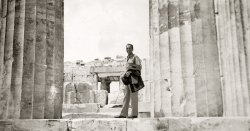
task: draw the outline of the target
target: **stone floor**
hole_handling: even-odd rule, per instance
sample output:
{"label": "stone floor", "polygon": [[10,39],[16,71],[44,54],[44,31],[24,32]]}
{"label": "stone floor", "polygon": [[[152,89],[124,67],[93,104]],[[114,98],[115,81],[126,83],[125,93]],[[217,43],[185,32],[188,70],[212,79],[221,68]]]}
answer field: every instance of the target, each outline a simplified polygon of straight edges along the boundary
{"label": "stone floor", "polygon": [[245,117],[231,118],[227,117],[223,118],[209,117],[211,118],[173,118],[170,117],[166,118],[145,118],[129,119],[101,118],[71,119],[49,120],[45,119],[21,120],[10,120],[0,121],[0,131],[250,131],[250,118]]}

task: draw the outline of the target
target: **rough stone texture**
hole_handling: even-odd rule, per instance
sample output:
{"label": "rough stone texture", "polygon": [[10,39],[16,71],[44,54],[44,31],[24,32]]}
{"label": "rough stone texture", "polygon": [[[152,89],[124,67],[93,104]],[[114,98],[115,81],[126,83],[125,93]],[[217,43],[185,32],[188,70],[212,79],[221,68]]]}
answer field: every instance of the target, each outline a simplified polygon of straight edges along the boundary
{"label": "rough stone texture", "polygon": [[94,103],[95,97],[95,93],[92,89],[89,93],[91,93],[88,95],[90,95],[89,99],[89,103]]}
{"label": "rough stone texture", "polygon": [[31,119],[32,117],[32,109],[33,103],[32,99],[33,95],[34,79],[35,59],[35,47],[36,35],[35,37],[36,31],[36,5],[35,1],[31,0],[26,0],[25,5],[25,15],[24,44],[24,51],[25,49],[23,60],[23,71],[22,86],[21,103],[21,107],[20,118],[25,119]]}
{"label": "rough stone texture", "polygon": [[221,118],[201,118],[199,119],[193,119],[192,122],[192,127],[193,131],[227,131],[248,131],[248,127],[249,125],[248,120],[249,122],[248,118],[229,118],[225,119]]}
{"label": "rough stone texture", "polygon": [[64,114],[66,113],[64,113],[62,117],[64,119],[76,119],[91,118],[114,118],[115,114],[116,115],[120,113],[112,114],[114,113],[73,113],[75,114],[69,113]]}
{"label": "rough stone texture", "polygon": [[32,131],[30,130],[34,131],[36,130],[43,131],[58,131],[67,130],[67,123],[66,121],[52,120],[16,120],[12,122],[12,130],[21,131]]}
{"label": "rough stone texture", "polygon": [[193,55],[192,37],[191,22],[190,0],[180,0],[179,6],[180,6],[180,32],[181,53],[182,63],[182,73],[183,81],[184,93],[184,97],[182,101],[185,101],[183,105],[184,107],[184,116],[196,116],[196,107],[195,88],[195,81],[193,73],[194,72]]}
{"label": "rough stone texture", "polygon": [[36,38],[35,57],[35,67],[34,86],[34,97],[33,114],[33,118],[44,118],[45,97],[46,73],[46,1],[37,1],[36,16],[36,23],[37,21],[36,29],[37,27],[36,36],[37,34]]}
{"label": "rough stone texture", "polygon": [[126,131],[126,120],[124,119],[119,120],[115,119],[87,119],[85,120],[75,120],[72,123],[71,127],[76,131],[88,130],[99,131],[110,131],[108,130],[117,131]]}
{"label": "rough stone texture", "polygon": [[113,92],[108,94],[108,104],[118,104],[122,105],[123,104],[124,94],[122,90],[119,91],[115,92]]}
{"label": "rough stone texture", "polygon": [[24,37],[24,31],[25,11],[25,0],[21,0],[16,3],[15,12],[15,25],[14,30],[17,30],[14,32],[13,51],[13,56],[14,60],[12,65],[12,69],[11,88],[12,92],[11,93],[11,100],[9,103],[10,109],[9,118],[19,118],[20,116],[20,109],[21,95],[22,79],[23,59],[23,55]]}
{"label": "rough stone texture", "polygon": [[64,96],[63,99],[64,97],[64,104],[69,104],[70,102],[70,96],[69,96],[71,92],[73,92],[75,89],[74,83],[70,83],[66,82],[64,85],[64,94],[63,92]]}
{"label": "rough stone texture", "polygon": [[170,72],[170,59],[169,55],[170,49],[169,44],[169,33],[168,29],[169,21],[168,22],[169,15],[168,6],[168,1],[166,0],[159,2],[159,23],[160,33],[159,37],[160,55],[160,78],[160,86],[161,104],[161,110],[162,116],[170,116],[171,112],[171,93],[166,89],[169,88]]}
{"label": "rough stone texture", "polygon": [[[0,115],[0,119],[21,118],[25,119],[40,118],[60,118],[62,102],[63,74],[63,57],[64,53],[63,46],[63,0],[56,0],[57,3],[54,9],[55,0],[41,0],[37,1],[31,0],[0,0],[1,9],[0,7],[1,20],[0,61]],[[54,43],[56,39],[58,43]],[[55,113],[54,110],[58,110]]]}
{"label": "rough stone texture", "polygon": [[101,119],[103,118],[95,119],[91,118],[85,119],[79,119],[71,120],[67,119],[61,120],[13,120],[0,121],[0,129],[4,131],[9,131],[13,130],[22,131],[31,131],[29,130],[35,131],[37,130],[42,131],[64,131],[68,130],[77,131],[93,131],[91,130],[100,131],[117,131],[157,131],[161,130],[168,131],[249,131],[249,118],[219,118],[213,117],[215,118],[170,118],[150,119],[146,118],[140,119]]}
{"label": "rough stone texture", "polygon": [[67,99],[68,103],[66,104],[75,104],[77,100],[76,99],[76,93],[74,92],[67,92],[68,96],[67,94],[68,98],[67,96],[68,101]]}
{"label": "rough stone texture", "polygon": [[63,104],[63,107],[62,112],[65,113],[78,113],[93,112],[99,112],[100,108],[100,104],[96,103],[87,103],[85,104]]}
{"label": "rough stone texture", "polygon": [[54,67],[54,58],[55,54],[54,52],[54,48],[56,48],[55,41],[55,0],[48,0],[47,2],[46,0],[46,5],[47,11],[46,9],[47,20],[46,25],[47,23],[46,34],[46,62],[47,66],[46,75],[46,80],[45,99],[45,111],[44,118],[47,119],[52,119],[55,111],[54,108],[55,101],[54,100],[56,93],[55,81],[54,74],[55,76]]}
{"label": "rough stone texture", "polygon": [[[218,13],[216,16],[216,23],[219,28],[217,30],[218,44],[220,56],[221,79],[222,83],[223,100],[223,116],[250,116],[249,93],[250,89],[249,65],[249,28],[248,30],[249,24],[249,2],[244,0],[240,1],[220,1],[216,0],[215,3],[216,10]],[[224,5],[226,6],[219,6]]]}
{"label": "rough stone texture", "polygon": [[11,90],[11,84],[12,72],[13,54],[13,49],[14,27],[15,9],[15,2],[13,1],[8,1],[7,4],[7,15],[5,16],[6,18],[6,29],[4,51],[4,60],[3,73],[2,80],[3,82],[1,86],[2,87],[1,91],[0,95],[1,93],[0,101],[1,105],[0,105],[3,109],[0,114],[0,119],[7,119],[9,116],[9,111],[13,101],[12,99],[13,97],[10,90]]}
{"label": "rough stone texture", "polygon": [[146,119],[132,119],[134,120],[128,119],[127,122],[127,130],[130,131],[151,131],[164,130],[168,130],[169,126],[168,124],[168,120],[166,119],[167,120],[152,119],[148,119],[144,118]]}
{"label": "rough stone texture", "polygon": [[78,83],[76,87],[76,91],[75,89],[77,95],[76,97],[77,101],[75,102],[80,103],[89,103],[90,97],[90,90],[94,89],[93,88],[92,86],[87,83]]}
{"label": "rough stone texture", "polygon": [[191,126],[191,120],[188,118],[170,118],[168,121],[169,127],[169,131],[191,131],[192,127]]}
{"label": "rough stone texture", "polygon": [[106,105],[108,101],[108,92],[105,90],[96,90],[94,91],[95,97],[94,103],[99,103],[101,106],[102,107]]}
{"label": "rough stone texture", "polygon": [[246,0],[227,0],[223,1],[219,0],[204,1],[198,0],[149,0],[149,7],[150,45],[150,72],[151,102],[151,117],[178,116],[249,116],[250,111],[249,96],[250,87],[249,62],[250,55],[249,36],[249,25],[250,3]]}
{"label": "rough stone texture", "polygon": [[79,103],[77,104],[86,103],[94,103],[94,92],[92,90],[93,87],[90,84],[86,83],[66,83],[64,87],[64,104],[74,104]]}

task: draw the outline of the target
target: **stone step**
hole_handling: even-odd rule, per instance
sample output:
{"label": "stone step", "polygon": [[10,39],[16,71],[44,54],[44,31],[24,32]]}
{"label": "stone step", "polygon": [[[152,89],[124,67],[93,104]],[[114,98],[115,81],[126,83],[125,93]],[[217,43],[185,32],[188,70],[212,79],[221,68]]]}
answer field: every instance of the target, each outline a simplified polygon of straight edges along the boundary
{"label": "stone step", "polygon": [[59,120],[51,119],[35,119],[31,120],[31,119],[27,120],[23,119],[7,120],[0,120],[0,131],[13,131],[11,130],[20,131],[79,131],[249,131],[250,123],[250,117],[223,117],[225,118],[219,117],[192,117],[188,118],[180,117],[166,117],[164,118],[146,118],[128,119],[124,118],[120,119],[112,118],[101,118],[71,119],[57,119]]}
{"label": "stone step", "polygon": [[64,113],[63,115],[63,119],[77,119],[92,118],[114,118],[115,114],[116,115],[118,114],[110,113]]}
{"label": "stone step", "polygon": [[[100,108],[99,112],[100,110],[100,113],[120,113],[122,108]],[[129,110],[131,110],[130,108]]]}
{"label": "stone step", "polygon": [[63,104],[63,107],[62,112],[65,113],[81,113],[92,112],[96,113],[99,112],[100,108],[100,104],[96,103],[87,103],[83,104]]}

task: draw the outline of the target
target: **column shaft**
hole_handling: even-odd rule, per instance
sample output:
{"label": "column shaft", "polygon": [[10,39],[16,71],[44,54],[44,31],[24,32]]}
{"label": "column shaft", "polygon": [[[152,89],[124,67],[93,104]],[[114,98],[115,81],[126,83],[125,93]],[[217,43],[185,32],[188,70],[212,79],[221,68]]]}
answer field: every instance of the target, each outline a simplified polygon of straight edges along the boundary
{"label": "column shaft", "polygon": [[33,114],[33,118],[36,119],[42,119],[44,118],[45,98],[45,83],[46,75],[45,77],[46,69],[46,22],[47,24],[46,15],[46,1],[44,0],[38,0],[36,4],[36,24],[37,22],[36,29],[36,38],[35,57],[35,67],[34,86],[34,95]]}
{"label": "column shaft", "polygon": [[190,4],[190,0],[180,0],[180,10],[179,8],[180,14],[180,35],[181,51],[182,65],[182,69],[183,83],[185,104],[184,105],[184,116],[196,116],[196,108],[195,89],[195,81],[193,73],[194,73],[193,53],[192,37],[191,22]]}
{"label": "column shaft", "polygon": [[161,110],[161,99],[160,82],[160,55],[159,38],[159,13],[158,8],[159,10],[159,4],[158,0],[152,0],[152,33],[153,43],[152,47],[153,49],[152,56],[153,54],[152,60],[153,68],[152,72],[153,70],[152,76],[153,74],[153,83],[152,83],[154,87],[153,86],[154,94],[154,113],[155,117],[159,117],[162,115]]}
{"label": "column shaft", "polygon": [[8,117],[8,112],[10,103],[9,102],[11,98],[10,94],[11,84],[11,78],[13,58],[13,45],[14,27],[15,9],[15,1],[8,0],[7,3],[7,8],[6,31],[5,38],[4,55],[4,59],[3,76],[3,80],[1,93],[0,93],[2,97],[1,96],[0,101],[3,101],[3,105],[1,105],[1,106],[3,110],[0,115],[0,118],[5,119],[9,118]]}
{"label": "column shaft", "polygon": [[45,99],[45,114],[44,118],[47,119],[52,119],[54,116],[54,100],[57,90],[54,83],[54,58],[55,36],[55,0],[47,0],[46,9],[47,7],[47,25],[46,40],[47,44],[46,55],[46,62],[47,66],[46,75],[46,86]]}
{"label": "column shaft", "polygon": [[15,21],[14,32],[13,51],[13,58],[14,60],[12,66],[12,71],[11,90],[11,98],[12,100],[8,103],[10,103],[9,116],[8,118],[14,118],[16,119],[20,117],[20,107],[22,87],[22,83],[23,67],[23,58],[24,34],[24,29],[25,23],[24,25],[25,17],[25,0],[16,0],[15,7]]}
{"label": "column shaft", "polygon": [[170,85],[172,92],[172,115],[175,116],[183,116],[184,114],[184,110],[183,106],[180,106],[184,103],[183,98],[184,93],[182,76],[181,57],[180,33],[179,20],[179,0],[169,0],[168,10],[169,24],[169,32],[170,52],[170,67],[171,71],[170,72],[171,80]]}
{"label": "column shaft", "polygon": [[63,84],[63,79],[61,79],[61,75],[63,75],[61,72],[63,66],[60,66],[64,64],[63,61],[63,55],[62,44],[60,38],[62,30],[61,26],[62,8],[62,4],[61,0],[55,0],[55,39],[54,56],[54,77],[56,90],[56,94],[54,100],[54,110],[55,110],[54,114],[54,118],[58,119],[61,118],[62,114],[61,116],[62,100],[61,102],[62,98]]}
{"label": "column shaft", "polygon": [[23,67],[23,74],[22,85],[21,104],[21,113],[20,118],[25,119],[30,119],[32,118],[33,108],[32,110],[33,104],[33,96],[34,82],[35,62],[35,53],[36,33],[36,0],[26,0],[25,7],[25,21],[24,40],[24,48]]}
{"label": "column shaft", "polygon": [[0,42],[0,100],[2,104],[0,104],[0,119],[3,119],[4,115],[4,110],[6,110],[4,104],[6,104],[4,99],[5,95],[3,84],[4,70],[4,53],[5,43],[6,27],[6,23],[7,7],[7,0],[2,0],[1,3],[2,7],[1,16],[1,32],[0,39],[1,37]]}
{"label": "column shaft", "polygon": [[159,28],[160,32],[159,36],[160,62],[160,83],[161,101],[161,112],[162,116],[171,116],[172,111],[171,110],[171,93],[169,89],[170,73],[170,54],[169,35],[168,24],[169,20],[168,13],[168,0],[161,0],[163,1],[159,1]]}

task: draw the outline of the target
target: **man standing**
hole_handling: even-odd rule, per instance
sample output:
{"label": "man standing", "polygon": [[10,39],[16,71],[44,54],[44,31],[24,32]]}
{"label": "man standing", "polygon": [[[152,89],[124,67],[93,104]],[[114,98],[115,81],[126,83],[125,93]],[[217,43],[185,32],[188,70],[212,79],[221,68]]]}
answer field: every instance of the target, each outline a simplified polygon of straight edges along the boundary
{"label": "man standing", "polygon": [[[122,76],[122,80],[125,85],[125,96],[123,102],[123,106],[121,112],[119,116],[115,116],[115,118],[126,118],[127,116],[130,118],[137,118],[138,116],[138,90],[139,90],[144,87],[144,84],[141,77],[141,70],[142,66],[141,65],[141,61],[139,57],[134,54],[133,53],[133,45],[131,44],[127,44],[126,46],[126,50],[128,54],[127,58],[126,69],[126,73]],[[131,98],[132,112],[131,116],[128,116],[128,112],[129,104]]]}

